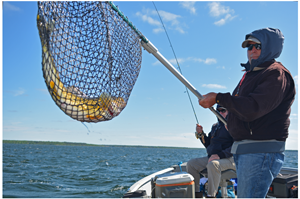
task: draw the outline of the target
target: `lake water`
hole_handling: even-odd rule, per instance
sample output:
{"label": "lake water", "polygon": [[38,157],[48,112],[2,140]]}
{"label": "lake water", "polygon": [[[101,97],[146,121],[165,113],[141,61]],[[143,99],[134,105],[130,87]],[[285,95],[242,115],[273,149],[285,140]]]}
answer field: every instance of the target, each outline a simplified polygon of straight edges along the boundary
{"label": "lake water", "polygon": [[[141,147],[121,147],[107,146],[103,147],[83,146],[66,146],[44,145],[20,144],[3,144],[3,197],[48,198],[119,198],[123,196],[127,191],[130,186],[143,177],[181,162],[185,162],[192,158],[198,157],[207,155],[204,149],[161,148]],[[285,151],[285,161],[284,166],[298,168],[298,151]]]}

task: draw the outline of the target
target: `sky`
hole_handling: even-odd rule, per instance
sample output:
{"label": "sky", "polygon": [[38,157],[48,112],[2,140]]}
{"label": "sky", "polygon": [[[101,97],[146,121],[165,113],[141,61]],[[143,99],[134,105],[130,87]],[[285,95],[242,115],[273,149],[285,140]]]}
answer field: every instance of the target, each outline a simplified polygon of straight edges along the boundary
{"label": "sky", "polygon": [[[130,96],[126,107],[121,114],[110,121],[83,124],[69,117],[57,107],[47,90],[42,73],[42,51],[36,24],[37,2],[4,1],[2,5],[2,47],[2,84],[3,140],[25,140],[71,142],[105,145],[125,145],[166,146],[200,148],[204,148],[200,141],[196,139],[194,134],[197,121],[204,127],[204,132],[208,133],[213,125],[217,120],[215,115],[209,110],[199,106],[197,97],[190,92],[192,106],[190,102],[184,85],[152,55],[143,50],[141,71]],[[173,48],[183,75],[202,95],[211,92],[232,93],[243,74],[240,63],[247,63],[246,49],[240,47],[246,34],[258,29],[268,27],[279,28],[285,36],[283,52],[278,59],[291,73],[296,83],[296,97],[290,117],[291,123],[289,130],[289,136],[286,143],[286,149],[297,150],[298,146],[298,1],[274,1],[254,2],[224,1],[216,2],[208,1],[186,2],[176,1],[144,1],[116,1],[115,3],[144,36],[150,40],[163,56],[178,69],[171,45]],[[170,43],[161,23],[155,5],[161,17],[170,39]],[[195,110],[196,116],[193,111],[192,104]]]}

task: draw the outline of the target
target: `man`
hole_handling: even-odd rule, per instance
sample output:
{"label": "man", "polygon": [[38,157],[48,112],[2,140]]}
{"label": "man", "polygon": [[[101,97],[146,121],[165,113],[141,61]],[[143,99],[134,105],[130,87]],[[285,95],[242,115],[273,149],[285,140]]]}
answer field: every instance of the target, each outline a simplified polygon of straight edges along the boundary
{"label": "man", "polygon": [[[231,147],[233,143],[233,139],[228,132],[225,127],[223,123],[218,119],[218,123],[213,125],[210,133],[206,136],[201,125],[197,124],[196,131],[197,135],[200,139],[203,144],[206,148],[208,156],[189,160],[187,164],[187,172],[191,174],[194,178],[196,192],[195,196],[199,198],[203,196],[200,192],[200,187],[199,183],[200,177],[199,173],[206,168],[208,173],[208,188],[207,197],[215,197],[216,193],[218,189],[221,177],[221,171],[229,169],[235,169],[234,161],[231,152],[230,154]],[[224,118],[226,118],[228,111],[223,107],[218,105],[217,109]]]}
{"label": "man", "polygon": [[273,180],[278,174],[282,167],[284,160],[284,156],[285,142],[288,136],[288,129],[290,122],[289,117],[291,110],[291,106],[294,100],[295,94],[295,85],[291,74],[281,63],[274,60],[282,53],[284,37],[279,29],[269,28],[263,28],[246,35],[245,40],[242,44],[242,48],[247,48],[248,63],[240,65],[245,67],[246,72],[235,89],[232,94],[228,93],[208,93],[199,103],[202,107],[207,108],[216,103],[226,107],[229,111],[227,124],[228,130],[235,142],[232,147],[232,151],[237,169],[238,185],[237,197],[245,198],[256,197],[261,198],[265,197]]}

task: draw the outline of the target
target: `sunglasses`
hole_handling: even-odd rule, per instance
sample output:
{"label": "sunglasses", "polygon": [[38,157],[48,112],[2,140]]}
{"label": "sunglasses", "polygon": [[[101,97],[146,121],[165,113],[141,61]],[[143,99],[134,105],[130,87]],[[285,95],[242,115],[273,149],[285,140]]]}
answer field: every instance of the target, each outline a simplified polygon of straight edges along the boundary
{"label": "sunglasses", "polygon": [[249,52],[250,51],[254,48],[253,47],[254,45],[257,50],[261,50],[261,44],[255,43],[257,44],[251,44],[247,47]]}
{"label": "sunglasses", "polygon": [[222,110],[218,109],[218,110],[220,113],[224,113],[228,110],[224,109],[220,109]]}

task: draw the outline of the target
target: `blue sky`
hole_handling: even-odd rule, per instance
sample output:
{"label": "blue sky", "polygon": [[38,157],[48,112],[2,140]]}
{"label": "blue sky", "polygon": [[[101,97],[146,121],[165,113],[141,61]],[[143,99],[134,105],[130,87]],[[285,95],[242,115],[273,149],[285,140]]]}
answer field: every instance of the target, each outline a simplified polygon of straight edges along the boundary
{"label": "blue sky", "polygon": [[[42,74],[42,62],[41,46],[36,25],[37,2],[3,2],[3,28],[2,32],[3,40],[2,69],[3,81],[3,140],[27,140],[81,142],[96,144],[164,146],[193,147],[204,148],[194,136],[196,120],[183,84],[150,54],[144,50],[141,70],[126,107],[119,116],[110,121],[97,123],[85,123],[89,130],[81,123],[72,119],[61,111],[55,104],[48,92]],[[245,35],[257,29],[268,27],[280,28],[285,37],[283,52],[277,60],[289,69],[295,80],[297,92],[296,99],[292,107],[290,133],[287,143],[287,149],[298,149],[298,2],[269,2],[237,2],[233,1],[209,2],[201,2],[159,1],[155,4],[162,18],[178,60],[184,77],[202,94],[210,92],[232,92],[243,74],[240,64],[247,62],[246,50],[240,47]],[[177,68],[174,56],[167,37],[152,1],[140,2],[115,1],[114,3],[145,36],[158,48],[159,52]],[[216,117],[207,109],[200,108],[196,97],[190,93],[199,123],[203,125],[205,132],[209,132],[212,124],[216,122]]]}

